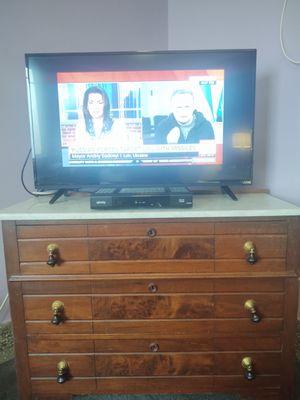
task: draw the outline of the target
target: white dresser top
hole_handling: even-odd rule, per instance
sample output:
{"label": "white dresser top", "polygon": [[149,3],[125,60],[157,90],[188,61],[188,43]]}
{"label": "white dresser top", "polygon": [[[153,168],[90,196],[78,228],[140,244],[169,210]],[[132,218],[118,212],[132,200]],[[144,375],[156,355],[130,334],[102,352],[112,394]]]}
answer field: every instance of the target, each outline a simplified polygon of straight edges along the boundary
{"label": "white dresser top", "polygon": [[89,203],[89,195],[77,193],[69,197],[62,197],[55,203],[51,205],[48,204],[50,197],[31,198],[21,203],[9,207],[0,211],[0,220],[59,220],[124,219],[170,218],[209,218],[244,217],[300,216],[300,207],[294,205],[264,193],[248,193],[238,194],[238,201],[231,200],[228,196],[220,194],[214,194],[194,195],[194,204],[192,208],[182,209],[153,209],[123,210],[91,210]]}

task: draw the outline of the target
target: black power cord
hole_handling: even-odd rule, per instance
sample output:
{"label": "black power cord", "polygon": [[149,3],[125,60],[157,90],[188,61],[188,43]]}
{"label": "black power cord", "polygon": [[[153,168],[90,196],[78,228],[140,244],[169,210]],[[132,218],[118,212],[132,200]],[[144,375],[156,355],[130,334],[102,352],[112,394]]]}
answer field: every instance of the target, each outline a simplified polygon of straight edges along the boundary
{"label": "black power cord", "polygon": [[29,158],[32,151],[30,147],[30,149],[28,153],[22,168],[21,173],[21,181],[22,185],[26,192],[35,197],[46,196],[52,195],[56,192],[39,193],[30,191],[26,186],[24,180],[24,174],[25,168],[27,164]]}

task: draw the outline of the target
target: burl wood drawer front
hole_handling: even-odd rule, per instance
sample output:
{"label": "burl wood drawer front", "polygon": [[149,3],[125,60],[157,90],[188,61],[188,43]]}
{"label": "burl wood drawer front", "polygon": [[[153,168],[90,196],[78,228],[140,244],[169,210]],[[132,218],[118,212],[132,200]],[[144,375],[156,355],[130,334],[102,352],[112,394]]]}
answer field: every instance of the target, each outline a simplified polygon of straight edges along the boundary
{"label": "burl wood drawer front", "polygon": [[[171,375],[178,376],[207,375],[215,374],[222,375],[238,375],[243,373],[241,362],[245,354],[237,353],[199,353],[187,354],[172,353],[170,354],[143,354],[95,355],[96,359],[96,376],[167,376]],[[279,375],[281,367],[280,353],[247,353],[246,355],[252,357],[255,373],[261,375]]]}
{"label": "burl wood drawer front", "polygon": [[186,223],[176,222],[152,222],[151,221],[144,223],[116,223],[88,224],[88,235],[91,237],[107,237],[130,236],[160,236],[189,235],[210,235],[214,233],[214,224],[209,222],[190,222]]}
{"label": "burl wood drawer front", "polygon": [[134,296],[109,296],[93,297],[93,318],[98,319],[161,319],[167,318],[184,319],[207,318],[213,316],[213,312],[214,304],[212,295],[176,295],[172,296],[162,295],[138,295]]}
{"label": "burl wood drawer front", "polygon": [[93,239],[89,239],[89,246],[90,258],[92,261],[99,260],[120,260],[157,259],[213,259],[214,255],[214,238],[211,236],[193,236],[181,237],[176,236],[172,237],[136,238]]}
{"label": "burl wood drawer front", "polygon": [[68,355],[47,354],[43,355],[29,355],[29,364],[31,377],[57,377],[57,365],[60,361],[64,360],[68,362],[69,368],[69,372],[71,377],[90,377],[95,376],[94,361],[94,355],[84,355],[78,354],[74,355]]}
{"label": "burl wood drawer front", "polygon": [[[89,260],[87,240],[83,238],[79,238],[65,239],[57,238],[54,243],[58,246],[59,251],[58,254],[58,264],[62,264],[66,261],[82,261]],[[26,262],[35,261],[48,263],[47,262],[49,254],[48,256],[47,246],[54,241],[50,239],[18,239],[19,254],[20,262]]]}
{"label": "burl wood drawer front", "polygon": [[24,296],[23,300],[24,302],[25,320],[46,320],[50,322],[53,316],[52,306],[53,302],[59,300],[64,304],[63,315],[63,320],[92,320],[92,315],[91,298],[86,296],[65,296],[61,295],[56,297],[40,296]]}
{"label": "burl wood drawer front", "polygon": [[96,363],[96,376],[168,376],[205,375],[209,375],[213,373],[214,365],[214,354],[205,353],[194,353],[193,355],[189,354],[132,354],[106,355],[95,355]]}
{"label": "burl wood drawer front", "polygon": [[[281,351],[281,340],[280,336],[242,337],[244,338],[230,336],[225,338],[219,337],[186,338],[164,339],[154,335],[152,338],[144,339],[121,339],[95,340],[95,353],[120,353],[155,352],[160,353],[169,352],[173,352],[228,351],[271,351]],[[45,347],[46,343],[43,348],[50,349],[50,347]]]}
{"label": "burl wood drawer front", "polygon": [[245,309],[245,302],[250,299],[254,299],[256,311],[261,318],[281,317],[283,314],[283,308],[284,294],[260,294],[249,293],[242,295],[217,294],[213,295],[160,295],[112,296],[93,296],[93,318],[98,320],[137,319],[194,319],[215,317],[220,318],[244,318],[251,317],[250,312]]}
{"label": "burl wood drawer front", "polygon": [[287,249],[287,235],[250,235],[217,235],[215,238],[215,257],[223,259],[225,258],[240,259],[245,259],[244,244],[248,241],[254,242],[257,257],[259,263],[259,259],[268,258],[285,258]]}

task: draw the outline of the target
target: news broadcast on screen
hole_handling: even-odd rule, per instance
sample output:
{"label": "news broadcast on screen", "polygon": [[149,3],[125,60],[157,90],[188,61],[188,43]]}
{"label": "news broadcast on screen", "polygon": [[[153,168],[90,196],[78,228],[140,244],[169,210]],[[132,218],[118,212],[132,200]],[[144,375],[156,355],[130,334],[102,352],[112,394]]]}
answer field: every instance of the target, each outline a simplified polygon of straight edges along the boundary
{"label": "news broadcast on screen", "polygon": [[79,166],[107,166],[122,165],[126,166],[141,165],[220,165],[223,161],[224,95],[224,69],[215,70],[202,70],[101,71],[93,72],[57,72],[57,78],[62,162],[63,167]]}

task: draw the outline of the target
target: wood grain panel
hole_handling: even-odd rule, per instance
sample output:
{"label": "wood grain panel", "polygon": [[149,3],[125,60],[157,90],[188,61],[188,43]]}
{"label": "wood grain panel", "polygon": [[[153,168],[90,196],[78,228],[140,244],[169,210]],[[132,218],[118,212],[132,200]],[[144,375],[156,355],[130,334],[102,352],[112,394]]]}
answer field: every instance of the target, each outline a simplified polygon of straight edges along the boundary
{"label": "wood grain panel", "polygon": [[200,354],[194,353],[192,358],[190,354],[141,354],[97,355],[95,357],[96,369],[96,376],[108,376],[106,377],[115,376],[168,376],[209,375],[213,373],[214,365],[214,355],[209,353],[204,353]]}
{"label": "wood grain panel", "polygon": [[158,345],[158,353],[169,352],[183,352],[216,351],[271,351],[269,350],[280,351],[282,343],[280,336],[234,337],[204,337],[199,339],[195,338],[187,338],[163,339],[154,335],[153,337],[148,339],[119,339],[95,340],[95,352],[102,353],[120,353],[151,352],[150,345],[154,343]]}
{"label": "wood grain panel", "polygon": [[188,321],[156,320],[152,321],[150,320],[138,321],[134,320],[128,321],[99,321],[95,320],[93,323],[95,333],[100,333],[110,335],[118,334],[125,335],[130,335],[131,338],[153,335],[153,337],[158,337],[156,336],[164,337],[164,335],[168,337],[176,336],[176,335],[188,337],[194,337],[198,338],[205,337],[213,334],[213,322],[208,320],[192,320]]}
{"label": "wood grain panel", "polygon": [[125,236],[148,236],[149,229],[155,229],[157,236],[180,235],[209,235],[214,233],[214,224],[210,222],[184,223],[186,222],[169,222],[163,223],[149,221],[148,223],[128,223],[124,222],[120,223],[112,223],[92,224],[88,225],[88,235],[92,237]]}
{"label": "wood grain panel", "polygon": [[56,395],[55,399],[59,399],[58,395],[67,393],[74,394],[82,395],[87,394],[92,394],[96,392],[96,382],[95,378],[85,378],[77,379],[75,378],[68,381],[63,384],[58,384],[54,378],[50,379],[32,378],[31,383],[33,393],[37,395],[42,394],[52,395]]}
{"label": "wood grain panel", "polygon": [[90,294],[92,290],[92,285],[91,281],[83,280],[85,281],[75,280],[59,280],[51,281],[51,277],[49,281],[38,281],[40,282],[33,281],[27,281],[22,283],[23,294],[27,295],[28,294],[32,294],[36,295],[41,294],[45,295],[48,294],[61,294],[65,295],[70,294]]}
{"label": "wood grain panel", "polygon": [[[252,400],[251,397],[255,396],[254,399],[257,400],[265,399],[266,397],[260,397],[268,394],[268,388],[270,389],[270,393],[273,393],[273,389],[280,388],[280,376],[278,375],[256,376],[255,380],[250,381],[246,380],[243,375],[239,376],[236,375],[232,376],[217,376],[217,374],[214,378],[214,388],[216,391],[223,392],[229,390],[237,391],[242,394],[247,394],[251,396],[249,400]],[[256,395],[258,389],[263,389],[263,392],[259,391],[260,394],[258,398]],[[273,400],[272,396],[271,398],[267,397],[271,400]],[[287,400],[286,398],[281,400]]]}
{"label": "wood grain panel", "polygon": [[164,352],[207,351],[212,351],[214,348],[213,338],[189,339],[163,339],[153,336],[153,339],[119,339],[99,340],[95,340],[95,352],[100,353],[121,353],[150,352],[150,345],[154,343],[158,345],[160,353]]}
{"label": "wood grain panel", "polygon": [[21,263],[20,268],[21,274],[26,275],[48,275],[55,274],[53,275],[76,274],[86,274],[90,273],[90,264],[87,262],[65,262],[59,265],[55,265],[54,267],[49,266],[46,262],[36,262],[34,263],[30,262],[25,263]]}
{"label": "wood grain panel", "polygon": [[87,225],[82,224],[70,225],[63,224],[63,225],[58,224],[56,225],[31,225],[33,226],[27,225],[28,226],[21,225],[17,226],[17,236],[19,239],[40,238],[59,238],[70,237],[68,238],[77,237],[83,237],[87,236]]}
{"label": "wood grain panel", "polygon": [[136,279],[108,279],[98,280],[93,282],[93,293],[109,293],[113,294],[118,293],[149,293],[149,284],[154,284],[157,289],[157,293],[185,293],[183,292],[192,293],[208,293],[213,291],[214,285],[213,280],[209,279],[186,278],[180,277],[176,278],[172,277],[168,278],[150,277],[146,279],[142,278]]}
{"label": "wood grain panel", "polygon": [[90,263],[91,267],[91,273],[95,274],[116,273],[165,273],[197,273],[214,272],[214,261],[212,260],[163,260],[155,260],[151,261],[143,260],[135,260],[133,261],[94,261]]}
{"label": "wood grain panel", "polygon": [[245,242],[250,241],[254,243],[256,249],[256,253],[259,264],[259,259],[264,258],[286,258],[287,242],[287,235],[258,235],[250,234],[248,235],[222,235],[216,236],[215,241],[215,258],[221,258],[244,259],[246,256],[243,247]]}
{"label": "wood grain panel", "polygon": [[233,294],[214,295],[215,312],[214,315],[219,318],[237,318],[241,317],[244,318],[248,316],[250,319],[250,311],[245,310],[244,306],[245,302],[249,299],[255,300],[256,304],[256,308],[259,315],[263,318],[281,317],[283,316],[284,294],[273,294],[265,293],[263,294],[251,293],[241,295]]}
{"label": "wood grain panel", "polygon": [[222,222],[215,223],[215,235],[238,234],[287,234],[287,221],[253,221],[247,220],[249,221]]}
{"label": "wood grain panel", "polygon": [[279,319],[261,319],[260,323],[256,324],[250,321],[250,319],[244,319],[218,320],[214,322],[214,335],[218,337],[225,336],[229,337],[230,335],[233,337],[237,336],[238,337],[251,336],[268,335],[274,334],[279,335],[283,330],[283,320],[278,318]]}
{"label": "wood grain panel", "polygon": [[256,272],[260,273],[265,272],[280,272],[286,270],[286,262],[285,258],[279,259],[269,258],[271,259],[261,259],[256,263],[252,265],[247,263],[246,259],[241,260],[237,259],[219,259],[215,261],[215,271],[220,273],[233,272],[241,272],[245,273],[250,272]]}
{"label": "wood grain panel", "polygon": [[162,319],[167,318],[174,319],[184,319],[207,318],[213,315],[214,304],[212,295],[178,295],[174,296],[160,295],[150,295],[146,296],[140,295],[135,296],[109,296],[93,297],[93,318],[98,319]]}
{"label": "wood grain panel", "polygon": [[14,221],[2,221],[3,242],[4,246],[4,251],[6,267],[6,273],[8,278],[12,275],[16,275],[20,273],[18,247],[16,237],[16,226]]}
{"label": "wood grain panel", "polygon": [[225,337],[237,336],[239,337],[272,334],[278,335],[283,329],[283,320],[279,318],[277,319],[264,319],[258,324],[251,323],[250,319],[198,320],[147,320],[101,321],[95,320],[93,323],[95,333],[111,335],[119,335],[130,336],[130,338],[141,338],[149,336],[167,338],[181,336],[188,338],[201,338],[209,335],[212,337]]}
{"label": "wood grain panel", "polygon": [[31,377],[57,377],[57,365],[61,360],[65,360],[69,364],[70,377],[90,377],[95,376],[94,359],[94,355],[84,355],[80,354],[72,355],[46,354],[48,355],[29,355],[29,362]]}
{"label": "wood grain panel", "polygon": [[255,353],[228,353],[224,353],[215,353],[215,371],[217,375],[238,375],[243,373],[243,369],[241,365],[242,359],[246,356],[252,357],[254,371],[256,375],[280,375],[281,369],[281,352]]}
{"label": "wood grain panel", "polygon": [[53,325],[50,321],[34,321],[26,322],[26,330],[28,335],[48,333],[46,334],[66,334],[66,333],[70,334],[74,333],[79,334],[87,334],[92,332],[93,330],[91,321],[70,321],[68,320],[58,325]]}
{"label": "wood grain panel", "polygon": [[18,239],[19,253],[20,261],[23,262],[37,261],[40,262],[47,262],[48,258],[47,246],[53,242],[58,245],[59,249],[59,265],[66,261],[81,261],[88,260],[88,251],[87,240],[82,238],[78,239],[77,238],[71,239],[63,239],[57,238],[55,241],[47,239]]}
{"label": "wood grain panel", "polygon": [[248,351],[246,352],[254,351],[268,351],[266,350],[280,351],[282,344],[281,336],[264,336],[258,335],[250,337],[245,336],[243,337],[239,337],[235,336],[225,337],[218,337],[214,339],[214,351]]}
{"label": "wood grain panel", "polygon": [[40,338],[40,336],[30,336],[27,338],[28,352],[31,353],[38,353],[42,354],[49,353],[94,353],[94,344],[92,340],[74,340],[70,339],[64,340],[61,337],[61,333],[59,338],[57,337],[45,340]]}
{"label": "wood grain panel", "polygon": [[51,297],[37,296],[24,296],[24,300],[25,320],[46,320],[50,322],[53,315],[51,306],[54,301],[59,300],[64,303],[64,320],[88,320],[92,319],[91,298],[82,296],[62,296]]}
{"label": "wood grain panel", "polygon": [[97,260],[115,260],[160,259],[212,259],[214,255],[214,241],[213,237],[207,236],[198,236],[181,237],[173,236],[175,237],[145,238],[126,238],[104,239],[89,239],[89,245],[90,259],[94,261]]}
{"label": "wood grain panel", "polygon": [[163,393],[170,393],[174,394],[179,393],[204,393],[211,392],[213,388],[213,376],[199,376],[195,377],[134,377],[128,378],[124,377],[120,378],[96,378],[97,386],[97,394],[105,394],[109,393],[114,394],[144,394]]}
{"label": "wood grain panel", "polygon": [[215,292],[284,292],[284,279],[280,278],[266,278],[254,276],[250,276],[252,277],[231,279],[229,278],[219,278],[214,281],[214,288]]}

